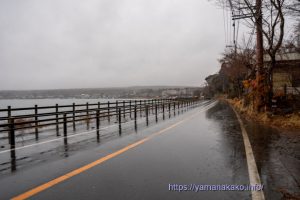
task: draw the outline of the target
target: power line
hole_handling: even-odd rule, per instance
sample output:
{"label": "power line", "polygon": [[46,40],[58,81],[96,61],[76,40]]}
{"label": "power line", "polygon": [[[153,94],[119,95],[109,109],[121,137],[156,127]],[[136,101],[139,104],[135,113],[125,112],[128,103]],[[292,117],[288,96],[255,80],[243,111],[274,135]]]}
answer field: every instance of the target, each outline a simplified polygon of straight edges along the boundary
{"label": "power line", "polygon": [[227,44],[227,39],[226,26],[225,13],[225,6],[223,2],[223,19],[224,31],[225,45]]}

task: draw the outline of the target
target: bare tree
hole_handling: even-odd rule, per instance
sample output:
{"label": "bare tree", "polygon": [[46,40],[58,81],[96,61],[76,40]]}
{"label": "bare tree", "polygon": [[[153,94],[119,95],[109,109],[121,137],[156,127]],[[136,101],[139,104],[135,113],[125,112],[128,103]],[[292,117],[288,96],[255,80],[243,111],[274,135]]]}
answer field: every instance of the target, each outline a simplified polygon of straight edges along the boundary
{"label": "bare tree", "polygon": [[[260,71],[256,75],[262,77],[256,77],[257,81],[257,90],[258,96],[263,97],[268,97],[263,99],[260,106],[267,105],[270,101],[272,97],[273,86],[272,82],[273,76],[273,70],[276,64],[276,56],[279,50],[282,45],[284,36],[285,16],[287,13],[291,12],[291,3],[286,3],[285,0],[264,0],[259,11],[257,7],[256,3],[261,1],[253,0],[216,0],[218,4],[224,6],[232,11],[232,14],[235,19],[242,19],[248,27],[255,27],[253,26],[262,27],[257,31],[262,33],[264,38],[263,48],[265,53],[269,56],[271,62],[269,66],[259,67],[263,65],[257,62],[257,71]],[[297,0],[292,2],[298,5],[299,4]],[[295,8],[293,12],[298,12]],[[261,80],[263,84],[259,84]]]}

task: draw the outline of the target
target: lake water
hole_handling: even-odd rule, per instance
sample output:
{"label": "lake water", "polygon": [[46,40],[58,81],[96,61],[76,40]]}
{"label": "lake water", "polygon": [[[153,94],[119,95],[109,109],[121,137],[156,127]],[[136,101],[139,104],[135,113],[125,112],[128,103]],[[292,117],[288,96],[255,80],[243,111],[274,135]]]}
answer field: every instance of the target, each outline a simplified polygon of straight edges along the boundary
{"label": "lake water", "polygon": [[[4,100],[0,100],[0,109],[3,109],[8,107],[6,106],[11,106],[12,108],[25,107],[34,107],[34,105],[43,106],[55,106],[56,104],[61,105],[69,105],[73,103],[79,104],[83,104],[87,102],[91,103],[104,102],[110,101],[113,102],[117,100],[115,99],[7,99],[9,100],[5,99]],[[116,99],[119,100],[121,99]]]}
{"label": "lake water", "polygon": [[[61,105],[71,105],[72,103],[79,104],[84,104],[88,102],[90,104],[97,103],[99,102],[104,103],[109,101],[111,102],[115,102],[116,100],[120,101],[124,99],[77,99],[73,98],[75,99],[10,99],[0,100],[0,109],[7,109],[7,106],[11,106],[11,108],[13,108],[34,107],[35,105],[42,106],[55,106],[56,104]],[[14,115],[21,114],[33,114],[34,110],[30,111],[14,111],[13,113]],[[0,112],[0,117],[2,117],[7,116],[7,112]],[[52,109],[53,112],[56,109]]]}

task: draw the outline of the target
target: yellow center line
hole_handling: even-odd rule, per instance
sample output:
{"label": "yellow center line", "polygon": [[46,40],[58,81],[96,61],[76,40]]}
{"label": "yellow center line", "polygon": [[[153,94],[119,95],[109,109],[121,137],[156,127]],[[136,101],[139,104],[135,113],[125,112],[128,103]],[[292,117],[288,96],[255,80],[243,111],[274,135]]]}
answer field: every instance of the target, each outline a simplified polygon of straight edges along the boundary
{"label": "yellow center line", "polygon": [[127,146],[115,152],[105,156],[99,159],[79,168],[72,171],[66,174],[61,176],[41,185],[34,188],[17,196],[12,198],[12,200],[21,200],[26,199],[43,191],[66,180],[98,165],[125,152],[131,149],[144,143],[150,139],[171,129],[192,118],[198,114],[200,113],[196,113],[196,114],[190,116],[172,125],[157,132],[156,132],[149,136],[145,138]]}

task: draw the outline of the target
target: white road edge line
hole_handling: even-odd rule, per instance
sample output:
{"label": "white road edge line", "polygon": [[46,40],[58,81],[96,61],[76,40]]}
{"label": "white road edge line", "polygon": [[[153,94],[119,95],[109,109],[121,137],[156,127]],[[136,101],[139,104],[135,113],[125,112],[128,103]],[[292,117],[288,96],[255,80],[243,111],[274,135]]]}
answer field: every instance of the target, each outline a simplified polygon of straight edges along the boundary
{"label": "white road edge line", "polygon": [[[230,105],[232,109],[235,113],[239,122],[242,133],[245,149],[246,157],[247,161],[248,171],[250,182],[251,185],[261,185],[261,182],[257,167],[253,152],[249,138],[247,132],[241,119],[239,115],[232,105]],[[251,192],[252,196],[252,200],[264,200],[265,198],[263,191],[264,190],[256,191],[252,190]]]}

